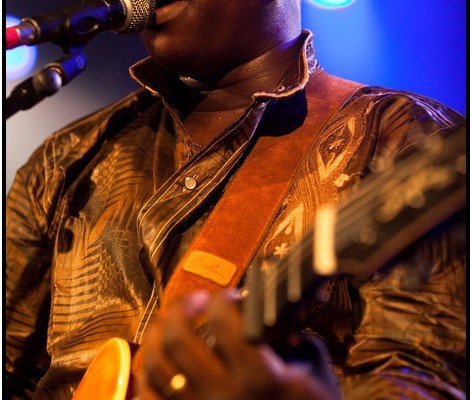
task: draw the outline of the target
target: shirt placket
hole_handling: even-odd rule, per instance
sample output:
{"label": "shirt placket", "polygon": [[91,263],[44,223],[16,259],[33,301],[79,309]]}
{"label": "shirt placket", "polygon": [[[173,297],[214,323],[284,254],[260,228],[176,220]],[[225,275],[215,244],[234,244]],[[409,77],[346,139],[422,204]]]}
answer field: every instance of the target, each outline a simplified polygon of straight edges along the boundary
{"label": "shirt placket", "polygon": [[143,332],[151,315],[157,308],[159,301],[160,274],[158,272],[160,260],[176,229],[200,207],[231,174],[245,153],[266,107],[266,102],[255,102],[237,121],[191,160],[168,179],[143,206],[138,215],[138,232],[153,269],[155,279],[151,297],[147,306],[138,330],[136,340],[139,344]]}

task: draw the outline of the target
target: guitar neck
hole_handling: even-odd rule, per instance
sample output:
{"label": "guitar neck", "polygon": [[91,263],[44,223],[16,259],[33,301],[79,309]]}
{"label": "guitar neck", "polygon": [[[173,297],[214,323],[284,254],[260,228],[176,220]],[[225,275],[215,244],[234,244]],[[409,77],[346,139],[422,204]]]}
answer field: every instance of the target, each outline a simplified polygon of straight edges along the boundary
{"label": "guitar neck", "polygon": [[466,208],[466,129],[462,127],[446,136],[431,136],[422,145],[396,161],[394,165],[371,174],[363,181],[356,193],[337,209],[326,208],[318,212],[314,226],[280,263],[276,264],[263,259],[264,268],[253,267],[247,282],[247,297],[244,304],[245,336],[250,341],[260,341],[266,338],[270,331],[280,333],[280,327],[290,325],[280,323],[294,318],[300,305],[316,296],[322,284],[331,276],[345,274],[361,278],[367,278],[405,249],[427,233],[441,226],[453,216]]}

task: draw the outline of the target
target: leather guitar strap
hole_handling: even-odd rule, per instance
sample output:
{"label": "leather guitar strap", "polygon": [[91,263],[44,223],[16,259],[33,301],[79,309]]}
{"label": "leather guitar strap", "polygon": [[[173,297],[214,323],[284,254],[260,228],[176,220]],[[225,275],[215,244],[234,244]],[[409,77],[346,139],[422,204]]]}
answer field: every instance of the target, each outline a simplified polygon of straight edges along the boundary
{"label": "leather guitar strap", "polygon": [[[237,286],[256,252],[291,186],[293,178],[303,157],[330,117],[362,84],[349,81],[328,74],[321,69],[311,76],[307,86],[307,99],[308,113],[303,125],[287,135],[277,136],[261,136],[238,171],[198,234],[191,244],[170,278],[165,288],[160,310],[164,309],[175,299],[192,291],[204,289],[214,292],[222,288]],[[239,211],[235,217],[235,210],[244,210],[244,218]]]}

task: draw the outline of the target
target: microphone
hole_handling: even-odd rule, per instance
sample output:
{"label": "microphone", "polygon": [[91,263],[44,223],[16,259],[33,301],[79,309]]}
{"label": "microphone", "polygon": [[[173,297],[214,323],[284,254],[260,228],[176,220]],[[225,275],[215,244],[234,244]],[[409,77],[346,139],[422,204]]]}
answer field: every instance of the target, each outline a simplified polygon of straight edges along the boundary
{"label": "microphone", "polygon": [[6,28],[6,49],[12,49],[21,45],[33,45],[51,41],[55,41],[59,44],[72,45],[83,45],[99,32],[109,30],[121,33],[131,33],[141,31],[150,25],[154,18],[155,0],[84,0],[67,7],[35,17],[23,18],[18,25]]}

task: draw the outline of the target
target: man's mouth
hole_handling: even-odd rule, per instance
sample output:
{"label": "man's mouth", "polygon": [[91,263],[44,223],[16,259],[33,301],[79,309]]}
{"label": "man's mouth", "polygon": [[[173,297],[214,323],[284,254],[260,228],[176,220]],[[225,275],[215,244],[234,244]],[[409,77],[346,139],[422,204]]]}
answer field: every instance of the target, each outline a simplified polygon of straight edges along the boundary
{"label": "man's mouth", "polygon": [[157,29],[158,25],[160,27],[169,23],[177,21],[188,3],[187,0],[156,0],[156,19],[155,24],[151,25],[151,29]]}
{"label": "man's mouth", "polygon": [[156,0],[156,8],[162,7],[169,4],[173,2],[175,0]]}

